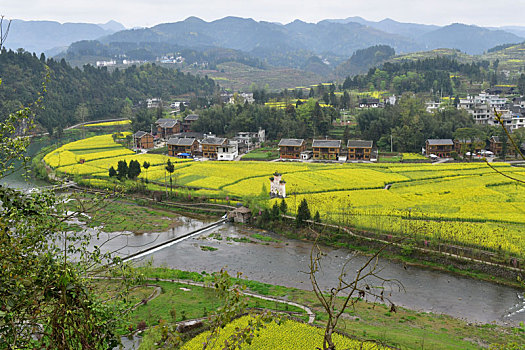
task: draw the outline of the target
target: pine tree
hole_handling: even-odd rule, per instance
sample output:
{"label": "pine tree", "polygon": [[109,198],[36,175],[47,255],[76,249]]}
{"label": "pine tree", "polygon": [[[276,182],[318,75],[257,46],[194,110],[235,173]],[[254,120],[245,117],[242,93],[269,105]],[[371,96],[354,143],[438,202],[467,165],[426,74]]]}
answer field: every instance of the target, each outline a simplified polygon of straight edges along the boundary
{"label": "pine tree", "polygon": [[298,210],[296,218],[296,227],[304,227],[306,223],[306,221],[311,219],[311,215],[308,206],[307,202],[305,198],[304,197],[298,208]]}
{"label": "pine tree", "polygon": [[118,162],[117,169],[117,178],[120,180],[126,179],[128,172],[128,166],[126,161],[125,160],[121,160]]}
{"label": "pine tree", "polygon": [[280,209],[277,203],[278,202],[275,202],[272,208],[271,213],[271,217],[272,221],[275,221],[279,219],[280,217]]}
{"label": "pine tree", "polygon": [[111,166],[109,170],[109,177],[113,177],[117,175],[117,173],[113,166]]}
{"label": "pine tree", "polygon": [[136,179],[139,175],[141,172],[140,163],[136,160],[131,160],[129,164],[128,170],[128,174],[127,174],[129,179]]}
{"label": "pine tree", "polygon": [[283,215],[286,214],[288,207],[286,201],[283,199],[282,198],[280,206],[280,210]]}

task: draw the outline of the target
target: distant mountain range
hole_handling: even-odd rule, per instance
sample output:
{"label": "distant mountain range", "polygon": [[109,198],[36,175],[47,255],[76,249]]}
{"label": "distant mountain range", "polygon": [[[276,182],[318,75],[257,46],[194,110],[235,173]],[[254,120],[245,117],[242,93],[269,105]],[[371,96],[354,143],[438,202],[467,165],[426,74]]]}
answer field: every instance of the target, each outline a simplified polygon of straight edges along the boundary
{"label": "distant mountain range", "polygon": [[388,19],[377,22],[366,21],[359,17],[353,17],[342,20],[325,20],[314,24],[296,20],[285,25],[235,17],[226,17],[209,23],[195,17],[190,17],[183,21],[163,24],[149,28],[121,31],[109,36],[101,38],[101,42],[108,44],[112,42],[167,42],[185,46],[215,46],[240,50],[248,52],[258,48],[274,48],[307,49],[318,55],[329,52],[342,56],[349,56],[356,50],[379,44],[388,45],[402,53],[439,48],[447,48],[458,49],[469,54],[480,54],[494,46],[505,43],[518,43],[524,41],[522,37],[503,30],[495,30],[457,23],[442,27],[410,23],[403,23]]}
{"label": "distant mountain range", "polygon": [[62,23],[51,21],[25,21],[16,19],[12,21],[8,37],[6,43],[6,48],[15,50],[19,48],[22,48],[30,52],[35,52],[39,54],[43,52],[48,56],[53,56],[65,50],[72,43],[80,40],[91,39],[96,39],[126,29],[122,24],[114,21],[110,21],[104,24],[78,23]]}
{"label": "distant mountain range", "polygon": [[[258,67],[270,66],[287,67],[311,71],[324,76],[335,71],[338,75],[351,74],[370,66],[363,61],[356,65],[359,57],[354,57],[354,64],[349,64],[348,60],[356,51],[375,46],[390,46],[398,55],[442,48],[456,49],[471,55],[479,55],[496,46],[525,41],[525,27],[487,28],[457,23],[441,27],[433,25],[399,22],[389,19],[375,22],[356,17],[323,20],[317,23],[308,23],[298,20],[285,24],[281,24],[236,17],[227,17],[209,22],[192,16],[183,21],[160,24],[150,28],[128,29],[113,21],[103,25],[48,22],[40,21],[14,21],[6,46],[13,48],[22,47],[29,51],[40,51],[51,52],[50,49],[69,45],[68,49],[58,57],[67,59],[75,64],[93,63],[97,60],[112,59],[116,57],[125,57],[129,59],[150,60],[169,54],[191,53],[185,63],[203,63],[213,65],[225,61],[225,56]],[[390,56],[390,52],[386,56],[382,54],[379,58]],[[374,60],[376,65],[382,60]]]}

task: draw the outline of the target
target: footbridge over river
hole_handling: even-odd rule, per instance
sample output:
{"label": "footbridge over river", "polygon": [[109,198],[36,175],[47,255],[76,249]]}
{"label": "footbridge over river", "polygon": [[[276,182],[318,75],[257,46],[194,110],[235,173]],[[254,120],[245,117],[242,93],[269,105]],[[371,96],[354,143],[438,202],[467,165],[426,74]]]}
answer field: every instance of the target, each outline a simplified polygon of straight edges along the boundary
{"label": "footbridge over river", "polygon": [[137,252],[131,254],[123,258],[122,261],[130,261],[138,259],[154,253],[171,246],[198,235],[203,233],[214,229],[222,225],[228,221],[225,217],[221,219],[206,226],[190,232],[169,240],[156,245]]}

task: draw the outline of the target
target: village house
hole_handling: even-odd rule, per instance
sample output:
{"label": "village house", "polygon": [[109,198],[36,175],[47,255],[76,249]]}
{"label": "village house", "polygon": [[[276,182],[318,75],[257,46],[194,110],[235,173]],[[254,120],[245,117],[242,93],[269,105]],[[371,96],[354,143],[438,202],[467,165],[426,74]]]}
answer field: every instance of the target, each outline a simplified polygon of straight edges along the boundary
{"label": "village house", "polygon": [[217,146],[217,150],[218,160],[226,160],[233,161],[239,155],[237,142],[231,141],[230,141],[225,144],[218,147]]}
{"label": "village house", "polygon": [[459,154],[465,154],[466,152],[475,153],[480,153],[482,149],[486,148],[485,147],[485,142],[475,138],[474,142],[470,139],[455,139],[454,142],[454,150]]}
{"label": "village house", "polygon": [[234,138],[233,136],[233,140],[237,142],[238,146],[238,151],[241,153],[247,152],[256,147],[262,143],[266,141],[265,134],[265,130],[260,128],[257,132],[238,132]]}
{"label": "village house", "polygon": [[340,155],[341,141],[339,140],[313,140],[312,146],[313,150],[313,160],[338,160]]}
{"label": "village house", "polygon": [[152,108],[158,108],[162,106],[162,100],[159,98],[152,98],[146,100],[147,106],[147,108],[151,109]]}
{"label": "village house", "polygon": [[172,138],[167,141],[168,149],[168,156],[177,156],[180,154],[184,155],[193,156],[197,153],[199,146],[197,139],[193,138]]}
{"label": "village house", "polygon": [[471,114],[476,124],[489,125],[498,125],[494,111],[502,115],[505,125],[512,125],[512,112],[507,108],[508,102],[507,98],[485,92],[473,97],[469,95],[464,99],[460,99],[458,106],[458,109],[465,109],[470,114]]}
{"label": "village house", "polygon": [[306,143],[304,139],[281,139],[278,145],[279,148],[280,158],[287,159],[299,159],[302,152],[306,151]]}
{"label": "village house", "polygon": [[371,158],[372,149],[373,145],[373,141],[359,140],[348,140],[347,146],[348,150],[348,155],[347,160],[370,160]]}
{"label": "village house", "polygon": [[133,142],[134,148],[141,149],[150,149],[154,147],[154,145],[153,136],[149,133],[143,131],[139,131],[134,134],[133,135]]}
{"label": "village house", "polygon": [[359,101],[359,107],[362,108],[376,108],[380,107],[380,103],[379,99],[371,98],[364,98]]}
{"label": "village house", "polygon": [[182,123],[182,127],[181,132],[191,132],[192,130],[192,124],[199,119],[199,115],[195,114],[190,114],[184,118],[184,120]]}
{"label": "village house", "polygon": [[157,135],[161,138],[165,139],[169,139],[172,135],[179,133],[181,130],[181,124],[180,120],[164,118],[160,118],[162,119],[158,119],[155,123],[157,127]]}
{"label": "village house", "polygon": [[227,141],[227,138],[207,137],[201,141],[202,152],[202,156],[206,158],[213,159],[218,159],[218,148],[221,146],[226,145]]}
{"label": "village house", "polygon": [[425,151],[427,156],[433,154],[437,156],[446,158],[451,157],[452,153],[454,150],[454,142],[450,139],[427,139],[426,144]]}

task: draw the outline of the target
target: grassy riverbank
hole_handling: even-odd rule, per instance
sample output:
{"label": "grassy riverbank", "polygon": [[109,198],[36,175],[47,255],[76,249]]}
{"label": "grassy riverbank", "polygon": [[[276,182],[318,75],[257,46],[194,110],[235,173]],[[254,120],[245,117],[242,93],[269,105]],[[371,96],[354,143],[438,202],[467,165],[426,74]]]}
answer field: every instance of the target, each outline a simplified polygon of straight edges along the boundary
{"label": "grassy riverbank", "polygon": [[[381,304],[359,301],[354,309],[348,309],[342,317],[339,330],[358,339],[376,339],[389,345],[404,349],[478,349],[493,344],[512,343],[525,344],[525,329],[505,327],[494,325],[475,325],[447,316],[421,312],[398,308],[396,313],[390,311],[390,307]],[[154,281],[158,279],[184,279],[190,281],[205,281],[209,275],[164,268],[142,268],[138,270],[151,280],[148,282],[162,287],[162,294],[157,298],[138,307],[130,317],[136,322],[145,322],[148,326],[158,324],[159,319],[171,321],[174,314],[177,320],[205,317],[219,305],[212,290],[176,282]],[[237,280],[237,282],[245,285],[249,291],[263,295],[275,297],[291,301],[311,307],[316,314],[316,324],[322,326],[328,317],[312,292],[246,280]],[[298,311],[289,306],[285,307],[281,304],[252,300],[250,305],[278,310]],[[152,286],[145,292],[139,295],[138,299],[152,292]]]}

